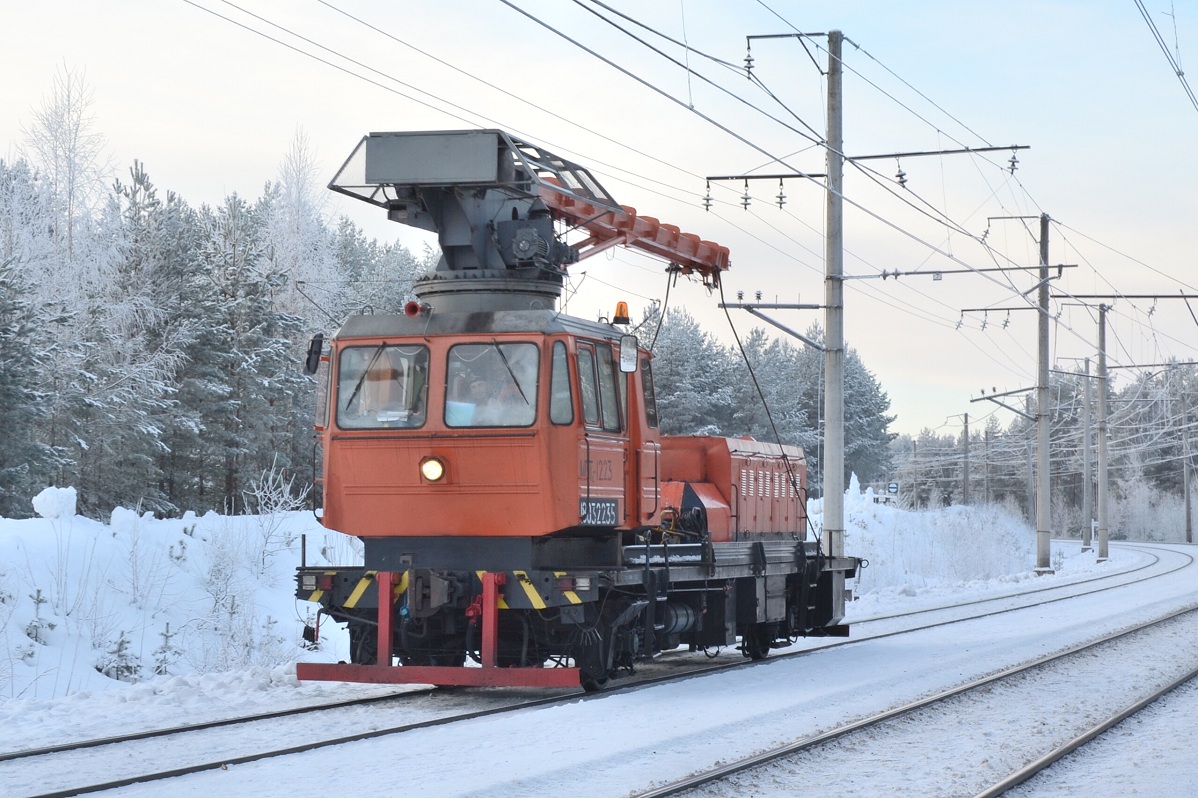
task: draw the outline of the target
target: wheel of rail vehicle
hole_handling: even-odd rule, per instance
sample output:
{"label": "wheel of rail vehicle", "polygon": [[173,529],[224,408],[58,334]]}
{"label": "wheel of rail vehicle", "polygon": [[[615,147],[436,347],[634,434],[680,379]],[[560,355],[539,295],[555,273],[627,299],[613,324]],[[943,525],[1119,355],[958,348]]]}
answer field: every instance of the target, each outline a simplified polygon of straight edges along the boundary
{"label": "wheel of rail vehicle", "polygon": [[539,647],[528,617],[516,612],[501,613],[498,629],[498,641],[497,660],[499,667],[542,667],[547,659]]}
{"label": "wheel of rail vehicle", "polygon": [[377,664],[377,630],[374,626],[363,623],[356,623],[351,621],[348,625],[350,641],[350,655],[352,664]]}
{"label": "wheel of rail vehicle", "polygon": [[776,623],[754,623],[749,626],[742,638],[742,651],[745,656],[755,661],[764,659],[769,656],[770,649],[776,633]]}

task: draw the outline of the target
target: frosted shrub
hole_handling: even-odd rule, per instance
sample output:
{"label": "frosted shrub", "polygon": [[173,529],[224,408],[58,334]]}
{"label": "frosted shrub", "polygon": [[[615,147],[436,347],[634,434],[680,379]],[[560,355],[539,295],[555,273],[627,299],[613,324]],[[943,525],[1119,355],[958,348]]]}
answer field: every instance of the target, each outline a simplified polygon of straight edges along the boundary
{"label": "frosted shrub", "polygon": [[160,635],[162,643],[153,653],[155,663],[154,674],[161,676],[169,673],[169,667],[181,657],[183,653],[181,649],[171,641],[177,633],[171,633],[169,621]]}
{"label": "frosted shrub", "polygon": [[277,457],[270,467],[252,481],[250,490],[242,494],[245,505],[255,515],[258,533],[255,549],[251,554],[259,575],[266,575],[271,561],[276,554],[289,548],[295,542],[295,536],[288,531],[285,523],[287,514],[304,508],[308,489],[297,493],[294,485],[295,475],[287,477],[282,469],[277,466]]}
{"label": "frosted shrub", "polygon": [[1081,508],[1070,504],[1063,494],[1058,491],[1052,493],[1051,524],[1055,535],[1059,537],[1080,538],[1084,530],[1085,520],[1082,516]]}
{"label": "frosted shrub", "polygon": [[253,605],[231,601],[221,616],[214,615],[199,626],[186,649],[189,664],[200,673],[246,669],[253,666],[273,667],[288,662],[293,654],[286,645],[286,638],[277,631],[278,622],[269,615],[261,622],[257,621]]}
{"label": "frosted shrub", "polygon": [[239,572],[246,546],[246,538],[243,525],[223,518],[211,531],[203,551],[203,563],[202,586],[212,601],[212,612],[217,613],[235,599],[236,588],[243,578]]}
{"label": "frosted shrub", "polygon": [[47,599],[43,595],[41,589],[37,589],[35,593],[30,595],[34,608],[34,618],[25,626],[25,635],[32,641],[41,645],[47,645],[47,632],[51,631],[56,628],[56,624],[46,619],[41,617],[42,607],[47,603]]}
{"label": "frosted shrub", "polygon": [[16,598],[9,588],[7,572],[0,571],[0,637],[5,632],[16,605]]}
{"label": "frosted shrub", "polygon": [[[273,560],[268,543],[277,542],[281,553],[290,538],[283,525],[286,516],[280,512],[278,526],[252,516],[205,516],[196,533],[197,544],[188,547],[187,568],[196,573],[208,602],[200,617],[189,623],[177,640],[183,653],[180,659],[200,673],[247,668],[256,665],[274,666],[288,660],[294,651],[284,652],[284,638],[276,628],[278,623],[258,605],[256,591],[264,589],[273,593],[272,581],[273,569],[262,571]],[[265,527],[273,531],[266,536],[261,532]]]}
{"label": "frosted shrub", "polygon": [[130,641],[123,630],[118,638],[94,666],[97,671],[110,678],[131,683],[139,681],[141,674],[142,667],[139,660],[130,650]]}
{"label": "frosted shrub", "polygon": [[159,547],[153,545],[146,533],[146,523],[154,520],[152,512],[142,515],[122,507],[115,507],[111,514],[110,525],[113,536],[126,542],[125,572],[124,577],[118,584],[117,590],[128,595],[132,603],[139,608],[154,607],[160,604],[171,579],[168,558],[164,558]]}
{"label": "frosted shrub", "polygon": [[253,664],[268,667],[272,667],[286,663],[289,659],[289,653],[286,643],[286,638],[278,633],[278,622],[268,615],[258,628],[257,638],[258,642]]}
{"label": "frosted shrub", "polygon": [[[0,519],[0,636],[7,648],[0,655],[0,697],[56,698],[80,691],[121,689],[154,676],[182,676],[281,664],[297,657],[304,607],[297,614],[291,586],[278,586],[298,558],[298,532],[306,530],[315,551],[327,543],[351,540],[316,526],[310,514],[281,510],[265,525],[255,516],[186,513],[179,519],[155,519],[152,515],[118,507],[103,523],[76,515],[61,492],[55,491],[37,504],[49,518]],[[264,508],[274,494],[268,490],[261,494]]]}

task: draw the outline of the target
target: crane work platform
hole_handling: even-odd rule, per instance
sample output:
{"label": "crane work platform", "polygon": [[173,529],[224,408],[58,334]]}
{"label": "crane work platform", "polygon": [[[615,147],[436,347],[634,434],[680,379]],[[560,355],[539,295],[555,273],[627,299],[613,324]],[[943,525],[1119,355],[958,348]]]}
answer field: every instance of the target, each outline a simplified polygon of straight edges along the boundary
{"label": "crane work platform", "polygon": [[[417,286],[417,294],[444,296],[476,291],[510,295],[519,306],[528,296],[558,298],[568,265],[617,245],[629,246],[669,261],[669,269],[685,274],[698,274],[708,284],[717,284],[720,272],[730,267],[729,249],[638,213],[633,207],[621,206],[586,168],[500,130],[371,133],[364,137],[330,183],[329,189],[384,208],[392,221],[437,233],[443,256],[435,272]],[[570,244],[565,236],[576,230],[587,236]]]}

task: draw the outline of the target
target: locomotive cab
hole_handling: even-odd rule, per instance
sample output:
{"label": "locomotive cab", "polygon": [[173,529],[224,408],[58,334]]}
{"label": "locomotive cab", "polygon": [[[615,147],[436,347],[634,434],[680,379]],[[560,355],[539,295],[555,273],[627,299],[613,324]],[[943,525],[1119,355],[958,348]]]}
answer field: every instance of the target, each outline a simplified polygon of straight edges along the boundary
{"label": "locomotive cab", "polygon": [[[658,439],[649,360],[644,356],[645,369],[621,372],[619,330],[540,310],[505,313],[502,320],[477,318],[480,314],[432,314],[428,319],[381,315],[352,317],[332,341],[323,432],[324,524],[367,540],[367,567],[398,570],[400,565],[498,570],[514,567],[570,565],[575,544],[546,540],[584,537],[593,550],[594,529],[629,530],[657,523]],[[461,556],[444,546],[433,538],[459,538]],[[607,559],[614,563],[614,545]]]}

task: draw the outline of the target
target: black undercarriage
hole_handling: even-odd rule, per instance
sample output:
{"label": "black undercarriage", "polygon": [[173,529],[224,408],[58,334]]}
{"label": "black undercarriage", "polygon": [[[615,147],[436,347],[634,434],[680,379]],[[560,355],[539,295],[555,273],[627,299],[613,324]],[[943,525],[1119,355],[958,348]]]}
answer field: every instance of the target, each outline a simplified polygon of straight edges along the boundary
{"label": "black undercarriage", "polygon": [[[831,567],[812,544],[786,539],[730,543],[599,545],[592,541],[554,546],[522,539],[513,543],[466,539],[466,543],[407,538],[367,541],[367,568],[300,570],[298,596],[321,603],[321,613],[348,625],[353,664],[374,664],[378,657],[378,595],[373,576],[381,569],[397,573],[391,650],[401,665],[463,666],[467,659],[481,660],[482,570],[503,573],[497,632],[498,667],[548,667],[571,664],[580,669],[583,687],[600,690],[614,675],[632,671],[638,661],[681,646],[696,651],[738,645],[745,656],[756,660],[798,636],[848,634],[836,611],[848,571]],[[607,568],[567,561],[580,554],[595,557]],[[466,570],[458,558],[487,563],[491,568]],[[542,567],[547,557],[558,567]],[[430,562],[459,567],[427,567]],[[319,596],[307,588],[320,585]]]}

